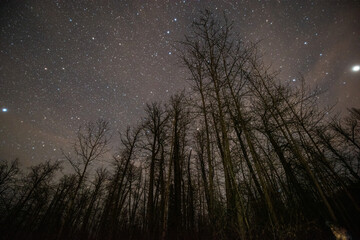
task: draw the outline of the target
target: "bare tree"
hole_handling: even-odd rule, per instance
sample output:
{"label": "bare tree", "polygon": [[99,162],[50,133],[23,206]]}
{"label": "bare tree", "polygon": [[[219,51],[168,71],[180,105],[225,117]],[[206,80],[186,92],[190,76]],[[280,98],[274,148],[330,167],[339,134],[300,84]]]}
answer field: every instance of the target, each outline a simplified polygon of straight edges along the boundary
{"label": "bare tree", "polygon": [[80,189],[84,183],[86,179],[89,168],[93,163],[105,154],[108,150],[109,135],[108,122],[99,119],[96,123],[88,122],[84,127],[80,127],[77,133],[77,139],[74,145],[74,151],[75,155],[74,157],[69,154],[64,153],[65,158],[71,165],[75,171],[77,175],[78,179],[68,207],[68,210],[66,214],[61,228],[58,236],[62,238],[64,234],[64,228],[66,224],[66,228],[67,227],[71,226],[74,220],[73,212],[74,204]]}

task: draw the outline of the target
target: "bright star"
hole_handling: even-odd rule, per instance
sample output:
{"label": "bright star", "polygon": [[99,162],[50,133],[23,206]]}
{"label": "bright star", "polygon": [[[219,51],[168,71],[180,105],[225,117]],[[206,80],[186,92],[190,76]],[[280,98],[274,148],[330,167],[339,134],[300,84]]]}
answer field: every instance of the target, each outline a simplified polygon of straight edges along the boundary
{"label": "bright star", "polygon": [[354,72],[358,72],[360,69],[360,65],[356,65],[352,67],[352,71]]}
{"label": "bright star", "polygon": [[7,112],[9,110],[6,108],[2,108],[2,112]]}

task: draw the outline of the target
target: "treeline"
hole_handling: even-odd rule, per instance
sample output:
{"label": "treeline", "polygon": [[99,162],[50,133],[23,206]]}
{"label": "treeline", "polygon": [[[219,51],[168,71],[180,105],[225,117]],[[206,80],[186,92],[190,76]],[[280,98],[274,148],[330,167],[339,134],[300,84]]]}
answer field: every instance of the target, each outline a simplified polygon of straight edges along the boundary
{"label": "treeline", "polygon": [[109,150],[110,133],[108,123],[102,120],[83,126],[79,129],[72,154],[63,154],[73,170],[73,174],[61,175],[60,171],[64,163],[57,161],[48,161],[21,172],[17,160],[10,162],[1,161],[0,170],[0,238],[7,239],[268,239],[327,239],[333,235],[345,235],[345,229],[354,236],[359,236],[359,204],[360,110],[352,109],[346,118],[330,118],[325,111],[317,108],[316,91],[310,91],[302,84],[296,88],[280,82],[261,62],[255,45],[245,44],[232,33],[232,24],[225,20],[221,22],[215,21],[211,13],[205,11],[193,25],[193,31],[182,43],[182,60],[190,73],[191,92],[175,94],[166,104],[154,103],[146,105],[144,118],[135,126],[130,127],[121,134],[121,144],[114,154],[109,168],[95,169],[97,162],[107,160],[104,156]]}

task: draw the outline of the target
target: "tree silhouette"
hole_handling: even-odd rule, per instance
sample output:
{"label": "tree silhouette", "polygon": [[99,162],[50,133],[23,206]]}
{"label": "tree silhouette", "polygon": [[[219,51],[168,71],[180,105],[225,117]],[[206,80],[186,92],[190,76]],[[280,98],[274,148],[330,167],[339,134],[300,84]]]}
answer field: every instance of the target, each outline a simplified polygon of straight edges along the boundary
{"label": "tree silhouette", "polygon": [[[226,19],[218,20],[210,11],[204,11],[192,26],[192,30],[181,44],[181,61],[188,70],[191,90],[176,93],[165,103],[156,102],[146,105],[143,118],[135,125],[120,133],[118,148],[109,156],[110,133],[108,121],[88,122],[77,131],[72,153],[64,153],[65,162],[48,161],[21,171],[17,161],[0,161],[0,236],[4,239],[245,239],[327,239],[335,237],[344,239],[349,232],[355,237],[359,237],[359,198],[360,122],[360,109],[351,108],[347,117],[329,117],[327,112],[317,106],[316,97],[319,92],[307,89],[303,80],[297,88],[285,83],[262,62],[257,44],[244,43],[232,28],[233,24]],[[110,162],[108,168],[97,168],[97,162],[103,160]],[[66,163],[73,171],[67,175],[59,171]]]}

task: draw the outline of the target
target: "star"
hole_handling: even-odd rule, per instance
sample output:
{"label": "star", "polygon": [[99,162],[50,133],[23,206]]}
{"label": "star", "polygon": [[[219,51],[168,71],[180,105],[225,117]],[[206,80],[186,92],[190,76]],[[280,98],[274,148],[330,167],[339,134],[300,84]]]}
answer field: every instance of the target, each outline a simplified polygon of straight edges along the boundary
{"label": "star", "polygon": [[352,71],[354,72],[358,72],[360,69],[360,65],[356,65],[352,67]]}

